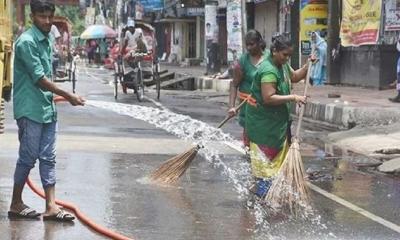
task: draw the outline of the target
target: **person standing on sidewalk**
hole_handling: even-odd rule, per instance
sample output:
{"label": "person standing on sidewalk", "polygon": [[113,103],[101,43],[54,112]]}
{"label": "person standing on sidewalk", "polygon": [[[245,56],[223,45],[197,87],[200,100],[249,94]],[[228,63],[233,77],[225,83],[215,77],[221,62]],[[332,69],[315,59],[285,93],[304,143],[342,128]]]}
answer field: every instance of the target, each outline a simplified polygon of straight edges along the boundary
{"label": "person standing on sidewalk", "polygon": [[19,147],[19,155],[14,174],[14,182],[12,199],[8,216],[12,218],[37,218],[41,215],[26,205],[22,199],[22,194],[27,178],[37,159],[39,159],[39,167],[42,185],[45,193],[46,203],[46,209],[43,215],[43,220],[70,221],[74,219],[73,215],[62,211],[55,203],[55,186],[56,182],[55,169],[55,163],[56,153],[55,146],[57,127],[57,116],[55,104],[53,98],[53,93],[62,96],[74,106],[84,105],[84,100],[79,96],[67,92],[57,87],[51,80],[52,73],[51,52],[52,43],[49,34],[53,20],[55,9],[54,3],[49,0],[31,0],[30,5],[33,25],[18,38],[15,44],[13,99],[14,109],[14,117],[17,121],[20,146]]}
{"label": "person standing on sidewalk", "polygon": [[[251,86],[257,70],[260,64],[265,60],[269,53],[269,51],[265,52],[265,43],[261,35],[258,31],[254,30],[249,30],[245,36],[245,40],[247,52],[241,55],[241,56],[237,62],[233,64],[233,80],[230,84],[229,106],[228,113],[231,117],[237,114],[235,107],[236,99],[238,91],[239,93],[239,97],[242,102],[249,96]],[[249,147],[249,143],[245,128],[245,121],[246,103],[239,111],[239,123],[243,128],[243,142],[245,147]]]}
{"label": "person standing on sidewalk", "polygon": [[274,38],[271,47],[271,52],[266,61],[261,63],[256,73],[252,87],[250,92],[251,96],[248,102],[246,110],[246,129],[250,142],[250,153],[252,173],[256,180],[256,188],[253,192],[260,198],[264,197],[268,191],[274,177],[277,173],[285,158],[291,138],[290,129],[290,125],[291,121],[290,116],[292,103],[304,104],[306,101],[306,96],[295,95],[290,93],[292,83],[296,83],[305,78],[308,70],[308,64],[297,70],[293,70],[288,62],[293,52],[292,43],[284,36],[281,35]]}
{"label": "person standing on sidewalk", "polygon": [[[398,93],[396,97],[390,98],[389,99],[390,101],[400,103],[400,55],[397,61],[397,75],[395,83],[396,85],[396,89]],[[398,52],[400,52],[400,39],[399,39],[396,45]]]}
{"label": "person standing on sidewalk", "polygon": [[311,37],[312,47],[313,57],[314,58],[318,59],[318,62],[317,62],[312,66],[310,80],[313,85],[323,85],[326,81],[326,77],[327,49],[327,44],[325,40],[316,32],[312,32]]}

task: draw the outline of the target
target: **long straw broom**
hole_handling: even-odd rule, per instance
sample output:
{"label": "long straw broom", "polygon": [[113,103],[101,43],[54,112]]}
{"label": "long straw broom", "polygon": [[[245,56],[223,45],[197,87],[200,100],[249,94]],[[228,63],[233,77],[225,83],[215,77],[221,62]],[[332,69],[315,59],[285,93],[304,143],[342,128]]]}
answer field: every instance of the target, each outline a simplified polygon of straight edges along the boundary
{"label": "long straw broom", "polygon": [[[297,214],[302,207],[309,206],[309,200],[310,202],[309,193],[305,178],[305,173],[302,159],[300,151],[299,141],[300,131],[305,109],[305,105],[302,105],[300,111],[296,132],[284,161],[265,198],[265,203],[277,211],[277,209],[288,210],[292,214]],[[311,67],[313,65],[309,62],[304,91],[304,96],[306,96],[309,83]]]}
{"label": "long straw broom", "polygon": [[[150,175],[150,179],[154,182],[166,184],[170,184],[176,182],[185,172],[189,167],[191,163],[195,157],[197,153],[203,146],[198,145],[191,148],[185,152],[171,158],[164,163],[158,168]],[[220,128],[234,116],[227,116],[218,126],[217,128]],[[235,108],[236,112],[241,108],[248,99],[245,99]]]}

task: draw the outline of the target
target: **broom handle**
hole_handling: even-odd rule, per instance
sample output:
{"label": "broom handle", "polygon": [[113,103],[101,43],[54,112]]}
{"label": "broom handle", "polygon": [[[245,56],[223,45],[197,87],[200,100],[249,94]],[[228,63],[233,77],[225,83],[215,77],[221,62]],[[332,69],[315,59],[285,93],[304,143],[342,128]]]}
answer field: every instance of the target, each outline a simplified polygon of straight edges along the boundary
{"label": "broom handle", "polygon": [[[217,128],[220,128],[227,122],[232,118],[235,116],[233,115],[234,116],[230,116],[228,115],[218,126]],[[246,103],[249,98],[249,97],[245,99],[235,108],[235,112],[236,112]]]}
{"label": "broom handle", "polygon": [[[297,128],[296,132],[295,137],[299,137],[301,126],[301,125],[303,118],[305,109],[305,105],[306,104],[302,105],[300,109],[299,118],[297,126]],[[309,84],[310,74],[312,65],[312,61],[309,60],[308,63],[308,68],[305,81],[304,96],[306,96]]]}

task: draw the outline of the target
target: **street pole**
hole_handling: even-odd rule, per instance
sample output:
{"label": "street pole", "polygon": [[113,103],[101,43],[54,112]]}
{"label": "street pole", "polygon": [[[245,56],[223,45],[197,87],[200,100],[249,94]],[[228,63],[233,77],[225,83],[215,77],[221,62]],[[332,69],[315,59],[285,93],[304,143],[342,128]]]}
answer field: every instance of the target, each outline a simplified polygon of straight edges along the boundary
{"label": "street pole", "polygon": [[[340,83],[341,76],[340,65],[338,62],[341,59],[335,59],[335,63],[331,54],[333,49],[338,50],[337,48],[340,43],[340,39],[339,37],[340,33],[341,9],[340,3],[337,1],[328,1],[328,24],[327,59],[327,82],[330,84],[335,84]],[[341,57],[336,57],[339,58]]]}
{"label": "street pole", "polygon": [[[246,0],[241,0],[241,8],[242,26],[242,43],[245,43],[245,36],[247,32],[247,15]],[[242,52],[245,52],[245,44],[242,44]]]}

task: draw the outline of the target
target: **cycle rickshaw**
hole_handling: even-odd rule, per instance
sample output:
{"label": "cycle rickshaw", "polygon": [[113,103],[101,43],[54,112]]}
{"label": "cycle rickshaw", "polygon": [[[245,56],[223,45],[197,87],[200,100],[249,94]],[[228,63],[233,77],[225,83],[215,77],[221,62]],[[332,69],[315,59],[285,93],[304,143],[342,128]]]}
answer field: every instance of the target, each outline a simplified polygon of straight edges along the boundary
{"label": "cycle rickshaw", "polygon": [[77,55],[71,51],[71,41],[72,23],[65,17],[59,16],[55,16],[53,22],[60,34],[59,38],[56,40],[58,53],[55,55],[53,63],[54,77],[54,82],[63,82],[67,81],[72,82],[72,90],[75,94],[76,84],[76,65]]}
{"label": "cycle rickshaw", "polygon": [[144,97],[144,93],[145,83],[156,83],[157,99],[159,99],[160,95],[159,63],[157,59],[155,49],[156,51],[155,29],[150,25],[143,22],[137,21],[135,25],[136,30],[140,28],[147,43],[147,51],[145,52],[123,53],[121,49],[124,43],[121,40],[118,47],[118,51],[113,51],[117,53],[111,54],[111,56],[114,60],[114,98],[118,99],[118,85],[120,84],[123,89],[133,89],[139,102],[143,101]]}

